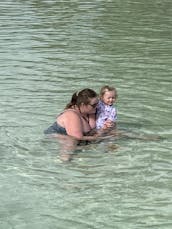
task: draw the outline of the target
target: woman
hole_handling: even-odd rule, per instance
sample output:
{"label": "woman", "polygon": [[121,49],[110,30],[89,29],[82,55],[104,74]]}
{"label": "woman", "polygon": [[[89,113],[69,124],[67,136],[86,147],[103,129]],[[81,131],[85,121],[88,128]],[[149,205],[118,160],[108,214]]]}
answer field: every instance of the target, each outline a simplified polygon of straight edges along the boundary
{"label": "woman", "polygon": [[70,136],[77,140],[81,140],[90,141],[95,140],[98,138],[98,134],[95,133],[93,134],[92,130],[94,130],[96,126],[96,122],[95,118],[96,108],[98,104],[98,98],[97,94],[94,90],[87,88],[86,88],[82,90],[74,93],[69,104],[68,103],[65,109],[61,114],[57,116],[56,121],[53,125],[51,125],[48,129],[43,132],[46,134],[52,134],[65,135]]}

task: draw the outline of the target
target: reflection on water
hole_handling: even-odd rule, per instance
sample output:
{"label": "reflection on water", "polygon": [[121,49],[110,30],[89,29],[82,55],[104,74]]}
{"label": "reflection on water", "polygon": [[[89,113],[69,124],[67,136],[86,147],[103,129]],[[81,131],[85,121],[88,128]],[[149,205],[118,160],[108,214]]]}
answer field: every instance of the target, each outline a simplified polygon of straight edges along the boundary
{"label": "reflection on water", "polygon": [[[148,2],[127,0],[123,1],[111,0],[90,1],[20,0],[14,1],[9,0],[0,3],[1,27],[0,39],[1,43],[0,58],[0,104],[1,128],[0,137],[1,163],[0,190],[1,194],[0,221],[3,228],[58,228],[98,228],[165,228],[171,228],[172,224],[171,216],[172,206],[171,197],[172,193],[171,180],[171,144],[172,126],[171,117],[172,113],[171,102],[172,98],[171,85],[171,56],[172,52],[171,31],[171,1],[152,0]],[[146,141],[135,139],[110,139],[100,143],[86,146],[78,149],[72,163],[62,163],[59,157],[59,143],[54,139],[44,139],[43,131],[55,118],[57,114],[62,111],[74,91],[86,87],[90,87],[98,91],[103,84],[110,84],[116,87],[119,95],[118,102],[118,124],[119,128],[138,135],[158,135],[164,138],[159,141]]]}

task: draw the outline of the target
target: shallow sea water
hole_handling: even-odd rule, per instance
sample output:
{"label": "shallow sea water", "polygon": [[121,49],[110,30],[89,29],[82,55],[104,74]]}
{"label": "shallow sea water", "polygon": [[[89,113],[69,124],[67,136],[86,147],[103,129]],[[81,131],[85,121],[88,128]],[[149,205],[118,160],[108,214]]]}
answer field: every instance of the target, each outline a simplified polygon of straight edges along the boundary
{"label": "shallow sea water", "polygon": [[[0,57],[0,153],[0,221],[2,229],[67,229],[83,229],[87,228],[98,229],[138,229],[142,228],[171,229],[172,225],[172,153],[172,108],[171,104],[172,98],[171,57],[172,53],[171,26],[172,3],[168,0],[162,1],[158,0],[146,2],[141,0],[132,1],[104,0],[89,1],[75,0],[68,1],[20,0],[9,0],[0,3],[0,24],[1,28],[0,39],[1,44]],[[116,86],[118,93],[118,128],[130,134],[131,138],[113,138],[107,139],[100,143],[92,144],[78,148],[71,162],[65,163],[60,160],[60,146],[58,140],[46,138],[43,134],[43,130],[53,122],[57,114],[62,111],[74,91],[87,87],[92,88],[98,92],[100,87],[106,84]],[[139,140],[137,137],[161,136],[159,140]]]}

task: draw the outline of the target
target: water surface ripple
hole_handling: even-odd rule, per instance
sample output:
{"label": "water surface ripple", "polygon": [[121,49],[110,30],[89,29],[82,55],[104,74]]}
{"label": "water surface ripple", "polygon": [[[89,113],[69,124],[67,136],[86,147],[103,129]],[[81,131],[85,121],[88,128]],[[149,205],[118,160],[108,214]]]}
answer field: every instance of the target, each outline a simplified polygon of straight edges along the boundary
{"label": "water surface ripple", "polygon": [[[66,1],[44,0],[8,0],[0,3],[0,25],[1,29],[0,40],[1,45],[0,54],[0,152],[1,163],[0,168],[0,221],[2,229],[40,229],[44,228],[103,229],[138,229],[142,228],[171,229],[172,225],[172,187],[171,183],[172,175],[172,158],[171,154],[172,144],[172,109],[171,105],[172,97],[171,61],[172,49],[171,33],[172,29],[172,3],[168,0],[151,0],[147,2],[140,0],[133,1],[127,0]],[[57,114],[62,111],[73,92],[89,86],[98,92],[100,87],[105,84],[115,85],[118,92],[118,126],[130,134],[130,138],[112,138],[100,143],[81,147],[77,151],[72,162],[68,163],[62,163],[59,156],[60,146],[58,140],[45,138],[42,131],[54,121]],[[160,136],[161,140],[138,140],[133,136]]]}

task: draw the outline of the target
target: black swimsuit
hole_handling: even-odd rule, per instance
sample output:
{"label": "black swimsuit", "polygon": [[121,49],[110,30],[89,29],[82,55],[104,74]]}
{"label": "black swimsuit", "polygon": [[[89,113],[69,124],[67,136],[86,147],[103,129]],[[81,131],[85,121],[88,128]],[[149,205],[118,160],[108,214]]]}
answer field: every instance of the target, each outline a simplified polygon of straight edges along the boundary
{"label": "black swimsuit", "polygon": [[55,122],[43,132],[46,134],[56,134],[67,135],[66,129],[58,124],[59,123]]}

